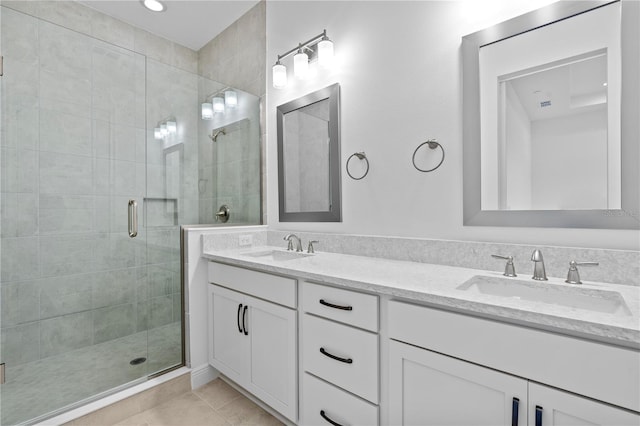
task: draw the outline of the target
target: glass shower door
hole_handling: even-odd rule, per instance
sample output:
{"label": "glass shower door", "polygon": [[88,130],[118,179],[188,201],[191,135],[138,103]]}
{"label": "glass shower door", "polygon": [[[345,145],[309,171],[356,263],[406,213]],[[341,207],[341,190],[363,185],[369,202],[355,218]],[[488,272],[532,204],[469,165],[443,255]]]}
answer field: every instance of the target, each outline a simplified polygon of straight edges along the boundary
{"label": "glass shower door", "polygon": [[[182,361],[181,356],[160,360],[161,348],[151,356],[149,349],[152,342],[159,348],[181,344],[170,332],[151,336],[150,330],[163,321],[180,323],[171,279],[161,304],[153,297],[164,272],[153,268],[157,252],[148,250],[144,211],[147,192],[146,57],[5,7],[1,6],[2,54],[4,58],[0,144],[0,233],[1,237],[0,290],[0,358],[6,365],[6,383],[0,386],[0,424],[14,424],[44,417],[137,380]],[[138,228],[136,237],[131,238],[129,200],[137,201]],[[168,343],[162,340],[169,334],[175,339]],[[179,255],[172,262],[179,263]]]}

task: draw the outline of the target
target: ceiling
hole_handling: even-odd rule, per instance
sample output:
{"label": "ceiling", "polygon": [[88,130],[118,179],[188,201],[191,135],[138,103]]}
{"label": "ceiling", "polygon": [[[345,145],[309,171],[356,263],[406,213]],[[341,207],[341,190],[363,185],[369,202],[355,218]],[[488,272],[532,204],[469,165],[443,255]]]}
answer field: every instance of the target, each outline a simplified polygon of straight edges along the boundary
{"label": "ceiling", "polygon": [[[593,56],[577,60],[569,57],[565,64],[545,69],[508,80],[521,104],[531,121],[551,119],[605,108],[607,103],[607,56],[598,51],[593,53]],[[545,101],[545,105],[540,104]]]}
{"label": "ceiling", "polygon": [[165,12],[151,12],[144,7],[139,0],[85,0],[80,2],[87,6],[137,27],[197,51],[255,5],[259,0],[182,0],[162,1],[166,6]]}

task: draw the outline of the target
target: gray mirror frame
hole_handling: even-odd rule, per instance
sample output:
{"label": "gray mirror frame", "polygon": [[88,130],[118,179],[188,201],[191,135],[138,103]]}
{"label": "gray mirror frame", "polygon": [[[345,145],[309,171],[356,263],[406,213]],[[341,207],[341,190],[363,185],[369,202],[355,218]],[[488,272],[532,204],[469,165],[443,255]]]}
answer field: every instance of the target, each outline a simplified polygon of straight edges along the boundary
{"label": "gray mirror frame", "polygon": [[638,76],[640,72],[640,57],[638,44],[640,39],[640,3],[633,1],[621,1],[622,74],[621,142],[622,204],[620,210],[529,210],[513,211],[481,210],[480,113],[479,50],[481,46],[493,43],[614,2],[610,1],[573,1],[568,2],[558,2],[466,36],[462,40],[463,78],[463,181],[464,203],[463,219],[465,226],[502,226],[613,229],[640,229],[640,175],[639,170],[640,148],[640,87]]}
{"label": "gray mirror frame", "polygon": [[[340,155],[340,87],[337,83],[306,95],[277,107],[277,134],[278,156],[278,183],[279,205],[279,222],[341,222],[341,178]],[[286,183],[285,176],[283,141],[284,115],[290,112],[325,99],[329,99],[329,136],[330,140],[329,147],[329,168],[331,199],[329,211],[309,212],[285,212],[285,187]]]}

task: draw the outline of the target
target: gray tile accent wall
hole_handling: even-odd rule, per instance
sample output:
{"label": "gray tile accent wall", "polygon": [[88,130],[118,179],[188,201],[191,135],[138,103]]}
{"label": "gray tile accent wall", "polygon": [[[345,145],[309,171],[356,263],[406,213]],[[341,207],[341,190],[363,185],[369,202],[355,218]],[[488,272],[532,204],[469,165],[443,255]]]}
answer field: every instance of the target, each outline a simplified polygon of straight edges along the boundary
{"label": "gray tile accent wall", "polygon": [[[147,144],[151,174],[154,166],[164,166],[164,146],[153,139],[152,130],[157,121],[173,114],[185,129],[196,129],[198,117],[193,107],[198,96],[197,53],[146,33],[73,2],[4,2],[2,12],[3,55],[12,68],[3,78],[3,135],[0,141],[1,197],[1,263],[0,267],[2,359],[13,367],[180,320],[180,252],[178,226],[145,227],[144,198],[147,188]],[[188,161],[197,160],[197,131],[183,131],[186,185],[197,179],[197,167],[188,167]],[[126,208],[129,197],[139,199],[140,236],[135,240],[128,238]],[[197,191],[185,189],[179,212],[197,212]],[[159,184],[164,197],[164,170],[149,181]],[[195,220],[181,216],[182,223]]]}
{"label": "gray tile accent wall", "polygon": [[123,48],[143,54],[147,57],[177,68],[194,73],[198,72],[198,53],[183,46],[160,37],[73,1],[19,1],[3,0],[1,5],[61,26]]}
{"label": "gray tile accent wall", "polygon": [[[580,270],[582,281],[593,281],[640,286],[640,252],[636,251],[576,248],[549,246],[536,246],[512,244],[419,239],[406,238],[296,232],[305,242],[311,239],[320,241],[315,250],[356,255],[463,267],[504,272],[504,261],[492,258],[490,254],[513,255],[517,274],[524,276],[532,275],[533,266],[530,260],[532,251],[537,248],[543,252],[547,275],[555,277],[566,277],[570,260],[600,262],[599,267],[585,267]],[[286,247],[282,238],[289,232],[269,230],[267,241],[269,245]]]}

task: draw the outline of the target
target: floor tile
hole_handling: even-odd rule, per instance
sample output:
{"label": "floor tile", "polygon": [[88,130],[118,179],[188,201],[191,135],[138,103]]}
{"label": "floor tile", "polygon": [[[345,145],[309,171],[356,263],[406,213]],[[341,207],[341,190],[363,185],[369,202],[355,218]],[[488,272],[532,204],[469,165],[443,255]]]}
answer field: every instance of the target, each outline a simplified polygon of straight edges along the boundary
{"label": "floor tile", "polygon": [[193,391],[197,395],[212,407],[218,409],[238,398],[243,397],[241,394],[223,380],[217,379]]}
{"label": "floor tile", "polygon": [[230,423],[234,425],[241,425],[258,424],[251,422],[258,419],[261,411],[265,411],[251,401],[243,397],[234,400],[218,409],[218,413],[226,419]]}
{"label": "floor tile", "polygon": [[212,426],[229,426],[230,424],[219,414],[197,396],[191,392],[189,392],[172,400],[150,409],[142,413],[144,419],[149,426],[176,426],[174,425],[188,426],[192,425],[197,426],[205,425]]}

